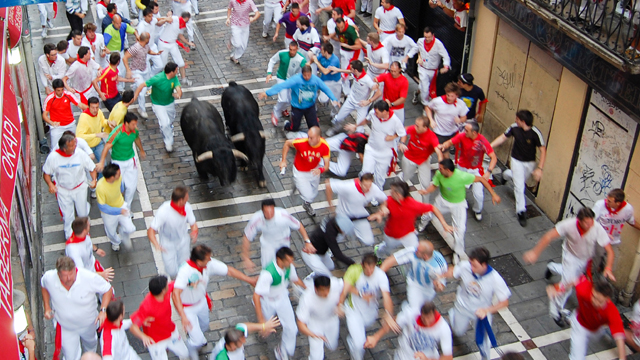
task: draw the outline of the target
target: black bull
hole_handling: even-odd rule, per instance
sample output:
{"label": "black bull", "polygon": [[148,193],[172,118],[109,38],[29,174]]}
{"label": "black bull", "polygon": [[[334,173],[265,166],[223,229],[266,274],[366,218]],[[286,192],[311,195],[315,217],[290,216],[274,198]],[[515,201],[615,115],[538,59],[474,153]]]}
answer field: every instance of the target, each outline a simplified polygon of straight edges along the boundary
{"label": "black bull", "polygon": [[221,101],[226,123],[231,139],[237,150],[247,155],[248,161],[244,160],[245,166],[252,165],[256,168],[258,185],[262,188],[266,186],[263,170],[263,160],[265,152],[265,138],[263,128],[259,118],[259,108],[258,104],[251,93],[246,87],[239,85],[232,81],[222,95]]}
{"label": "black bull", "polygon": [[203,178],[207,178],[209,174],[217,176],[222,186],[229,185],[235,181],[237,173],[235,158],[249,160],[243,153],[233,148],[231,141],[226,137],[224,124],[221,115],[213,105],[207,102],[201,102],[195,96],[182,112],[180,123],[185,140],[191,148],[198,174]]}

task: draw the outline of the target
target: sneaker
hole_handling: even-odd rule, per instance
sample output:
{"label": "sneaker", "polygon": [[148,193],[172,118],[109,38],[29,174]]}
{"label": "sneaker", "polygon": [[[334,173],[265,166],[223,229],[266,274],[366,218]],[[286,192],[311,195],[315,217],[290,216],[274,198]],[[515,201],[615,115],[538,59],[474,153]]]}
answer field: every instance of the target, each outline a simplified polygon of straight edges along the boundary
{"label": "sneaker", "polygon": [[305,211],[306,211],[308,215],[313,217],[314,216],[316,215],[315,210],[312,208],[311,203],[307,202],[304,202],[303,207]]}
{"label": "sneaker", "polygon": [[476,212],[474,213],[476,221],[481,221],[483,217],[482,214],[482,212]]}
{"label": "sneaker", "polygon": [[274,349],[274,353],[276,360],[288,360],[288,358],[289,358],[287,353],[282,351],[280,346],[279,345],[275,348]]}
{"label": "sneaker", "polygon": [[96,191],[91,191],[91,194],[90,195],[92,199],[96,199],[97,198]]}
{"label": "sneaker", "polygon": [[168,153],[169,153],[173,152],[173,148],[172,144],[170,145],[165,144],[165,148]]}
{"label": "sneaker", "polygon": [[146,111],[142,110],[139,110],[138,112],[139,116],[145,119],[148,119],[148,115]]}
{"label": "sneaker", "polygon": [[292,131],[288,129],[290,129],[290,121],[288,120],[287,119],[284,123],[284,130],[287,131]]}
{"label": "sneaker", "polygon": [[52,29],[54,26],[52,20],[48,19],[47,20],[47,26]]}
{"label": "sneaker", "polygon": [[47,37],[47,30],[46,28],[42,28],[42,31],[41,36],[43,39]]}
{"label": "sneaker", "polygon": [[370,203],[373,207],[377,207],[379,204],[377,200],[373,199]]}
{"label": "sneaker", "polygon": [[282,112],[282,116],[285,117],[289,117],[290,115],[290,114],[289,110],[285,110]]}
{"label": "sneaker", "polygon": [[278,121],[279,121],[278,117],[272,112],[271,119],[272,124],[274,127],[278,125]]}
{"label": "sneaker", "polygon": [[378,253],[380,245],[378,244],[379,245],[375,245],[374,248],[373,253],[374,251],[374,255],[378,256]]}
{"label": "sneaker", "polygon": [[413,105],[417,105],[420,101],[420,95],[419,91],[414,91],[413,97],[412,99],[412,103]]}
{"label": "sneaker", "polygon": [[326,131],[326,137],[331,137],[335,135],[344,131],[344,126],[342,121],[340,122],[336,122],[331,128]]}
{"label": "sneaker", "polygon": [[264,32],[263,31],[262,36],[263,38],[267,38],[268,37],[268,33]]}
{"label": "sneaker", "polygon": [[366,18],[370,17],[373,15],[370,13],[364,13],[363,17]]}
{"label": "sneaker", "polygon": [[562,313],[557,317],[552,319],[554,320],[554,321],[559,327],[564,328],[568,326],[569,324],[567,318]]}
{"label": "sneaker", "polygon": [[192,81],[188,80],[190,79],[184,78],[181,80],[181,84],[188,86],[191,86],[192,85]]}
{"label": "sneaker", "polygon": [[526,213],[524,212],[519,212],[518,214],[517,212],[518,221],[521,227],[525,227],[527,223],[526,217]]}
{"label": "sneaker", "polygon": [[427,214],[421,216],[421,220],[419,225],[418,230],[420,232],[424,231],[427,226],[431,221],[433,217],[433,215],[431,212]]}
{"label": "sneaker", "polygon": [[120,249],[120,245],[117,245],[111,244],[111,247],[114,252],[118,252]]}

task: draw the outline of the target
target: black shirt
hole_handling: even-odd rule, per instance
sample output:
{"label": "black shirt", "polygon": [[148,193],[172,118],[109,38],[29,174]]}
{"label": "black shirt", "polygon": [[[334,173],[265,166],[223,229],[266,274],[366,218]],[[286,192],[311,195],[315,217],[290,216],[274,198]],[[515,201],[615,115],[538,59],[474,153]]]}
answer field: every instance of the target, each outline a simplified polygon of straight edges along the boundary
{"label": "black shirt", "polygon": [[337,238],[340,233],[335,217],[333,217],[325,224],[325,230],[323,231],[322,227],[316,228],[310,235],[309,239],[316,250],[316,254],[321,255],[325,255],[330,248],[334,257],[341,262],[347,265],[351,265],[355,263],[352,259],[343,254],[337,242]]}
{"label": "black shirt", "polygon": [[482,89],[476,85],[473,85],[473,88],[469,91],[464,90],[466,89],[460,88],[461,92],[461,96],[459,98],[464,101],[467,106],[469,110],[467,114],[467,119],[475,119],[476,115],[477,105],[479,102],[483,102],[485,99],[485,95]]}
{"label": "black shirt", "polygon": [[537,148],[545,145],[543,137],[539,129],[534,126],[530,129],[526,131],[514,123],[503,133],[507,137],[514,136],[514,142],[511,155],[514,159],[525,162],[536,161],[536,152]]}

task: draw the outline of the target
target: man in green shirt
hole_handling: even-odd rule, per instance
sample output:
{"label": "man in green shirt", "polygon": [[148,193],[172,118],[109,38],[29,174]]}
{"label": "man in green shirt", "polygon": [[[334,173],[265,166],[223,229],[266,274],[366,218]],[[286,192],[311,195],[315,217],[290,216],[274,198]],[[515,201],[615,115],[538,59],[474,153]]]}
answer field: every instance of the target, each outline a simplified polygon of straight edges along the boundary
{"label": "man in green shirt", "polygon": [[[116,52],[120,52],[120,58],[124,60],[124,50],[128,43],[126,38],[127,34],[134,34],[137,40],[139,40],[139,35],[136,29],[129,24],[123,23],[121,16],[117,14],[112,17],[112,23],[104,29],[103,34],[105,47],[108,53]],[[126,69],[123,62],[121,61],[118,66],[118,72],[121,74],[126,74]],[[124,83],[118,83],[118,91],[124,91]]]}
{"label": "man in green shirt", "polygon": [[[440,193],[435,202],[435,206],[440,210],[442,214],[451,213],[454,230],[453,236],[442,229],[442,224],[438,221],[433,222],[434,226],[443,236],[445,240],[454,251],[454,265],[461,259],[465,260],[468,258],[464,251],[464,237],[466,230],[467,210],[466,191],[467,187],[476,182],[480,182],[489,191],[494,205],[501,202],[500,198],[494,191],[485,178],[456,169],[452,159],[445,159],[439,162],[439,169],[434,176],[431,184],[427,189],[419,190],[419,194],[426,195],[439,189]],[[428,222],[424,222],[425,226]]]}
{"label": "man in green shirt", "polygon": [[[301,72],[302,67],[306,66],[306,58],[298,52],[300,45],[294,40],[289,43],[288,50],[281,50],[272,56],[268,64],[266,83],[270,82],[272,78],[272,72],[276,63],[279,62],[279,66],[276,74],[276,78],[278,85],[291,77]],[[291,99],[291,89],[283,89],[278,94],[278,99],[276,104],[273,108],[271,120],[273,125],[276,127],[281,116],[288,117],[290,113],[285,109],[290,105]]]}
{"label": "man in green shirt", "polygon": [[173,126],[173,122],[176,116],[176,112],[174,100],[181,98],[182,94],[181,84],[177,76],[178,70],[178,65],[173,62],[169,62],[165,67],[164,72],[159,73],[139,86],[136,90],[134,98],[134,102],[145,87],[149,87],[151,91],[150,97],[152,105],[152,110],[156,115],[164,139],[165,147],[167,152],[172,152],[174,139]]}
{"label": "man in green shirt", "polygon": [[138,178],[138,172],[133,145],[135,143],[139,150],[141,160],[145,158],[146,154],[142,146],[137,128],[138,120],[136,115],[130,112],[125,115],[123,123],[117,126],[109,135],[101,157],[101,161],[97,165],[98,171],[102,171],[108,151],[111,150],[111,155],[112,163],[118,164],[120,168],[125,201],[128,209],[131,209],[131,204],[137,188]]}
{"label": "man in green shirt", "polygon": [[[335,33],[331,34],[331,38],[336,41],[340,42],[341,47],[340,54],[340,59],[341,69],[346,70],[354,60],[360,60],[361,51],[362,47],[357,30],[353,25],[349,25],[341,16],[335,20],[336,26]],[[343,93],[348,94],[350,93],[350,83],[347,78],[343,78],[342,83],[342,87]]]}

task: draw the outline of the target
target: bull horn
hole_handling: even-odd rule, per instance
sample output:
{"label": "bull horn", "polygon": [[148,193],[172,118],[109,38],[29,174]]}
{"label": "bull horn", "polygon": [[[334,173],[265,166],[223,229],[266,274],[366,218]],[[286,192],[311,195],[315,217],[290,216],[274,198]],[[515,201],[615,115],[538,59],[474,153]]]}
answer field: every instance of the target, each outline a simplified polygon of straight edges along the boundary
{"label": "bull horn", "polygon": [[266,137],[266,135],[264,131],[259,131],[260,137],[262,137],[264,140]]}
{"label": "bull horn", "polygon": [[206,152],[201,154],[196,158],[196,162],[201,162],[213,158],[213,154],[212,151],[208,151]]}
{"label": "bull horn", "polygon": [[235,149],[232,149],[232,151],[235,157],[238,158],[239,158],[247,162],[249,161],[248,157],[243,153],[242,152]]}
{"label": "bull horn", "polygon": [[239,133],[234,135],[229,139],[233,142],[243,141],[245,140],[245,136],[244,133]]}

